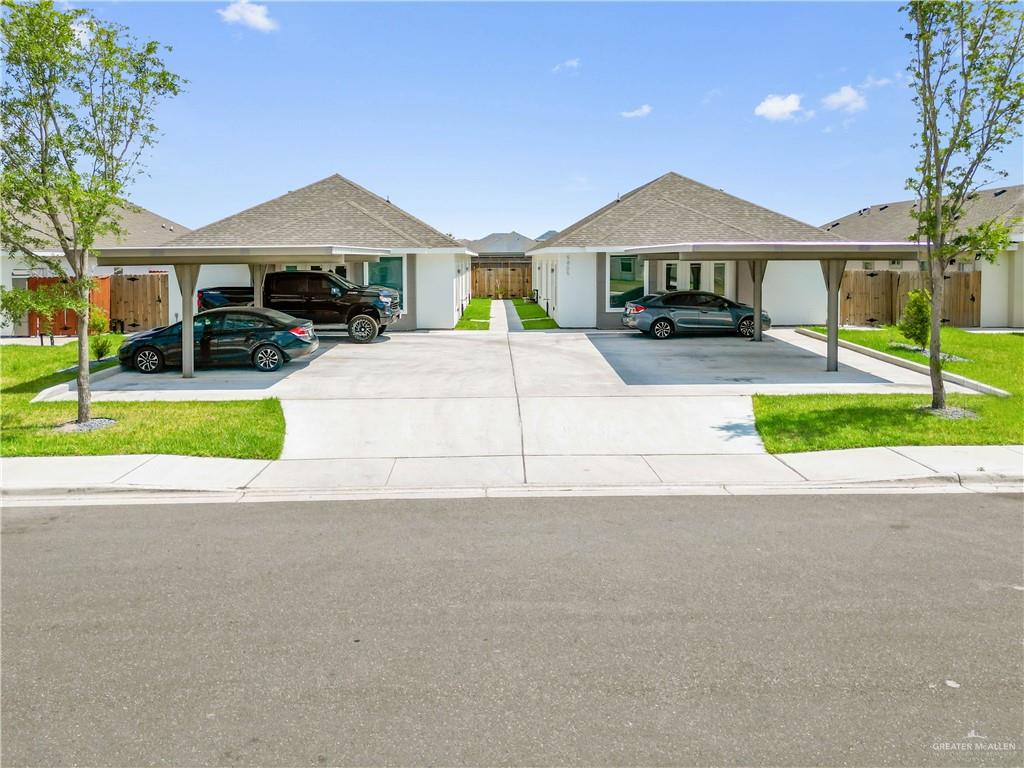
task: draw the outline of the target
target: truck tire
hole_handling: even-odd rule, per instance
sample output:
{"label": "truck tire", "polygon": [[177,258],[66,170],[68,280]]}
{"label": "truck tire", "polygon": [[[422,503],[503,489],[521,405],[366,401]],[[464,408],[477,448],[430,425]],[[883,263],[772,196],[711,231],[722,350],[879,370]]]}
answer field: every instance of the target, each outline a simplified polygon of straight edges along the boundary
{"label": "truck tire", "polygon": [[366,314],[360,314],[350,318],[347,326],[348,334],[355,343],[371,343],[379,334],[379,324],[375,318]]}

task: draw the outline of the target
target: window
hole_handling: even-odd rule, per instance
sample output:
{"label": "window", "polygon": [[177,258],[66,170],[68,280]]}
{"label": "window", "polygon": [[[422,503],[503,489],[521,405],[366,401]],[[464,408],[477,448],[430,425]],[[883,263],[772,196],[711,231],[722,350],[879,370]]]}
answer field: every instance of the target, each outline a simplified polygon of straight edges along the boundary
{"label": "window", "polygon": [[367,280],[369,285],[383,286],[399,291],[402,308],[405,308],[404,281],[404,256],[393,256],[385,257],[381,256],[378,262],[367,263]]}
{"label": "window", "polygon": [[686,306],[695,306],[695,295],[690,293],[678,293],[673,295],[665,297],[662,303],[667,306],[681,307]]}
{"label": "window", "polygon": [[902,268],[903,262],[902,260],[890,260],[889,265],[898,269]]}
{"label": "window", "polygon": [[632,256],[610,255],[608,259],[608,310],[622,309],[627,302],[638,298],[644,294],[643,280],[637,278],[639,256]]}
{"label": "window", "polygon": [[726,290],[726,264],[722,263],[716,263],[714,266],[714,285],[713,289],[715,294],[724,295]]}
{"label": "window", "polygon": [[245,313],[229,313],[224,316],[223,329],[226,331],[255,329],[265,327],[266,323],[259,316]]}
{"label": "window", "polygon": [[704,293],[694,295],[693,305],[698,307],[705,308],[718,305],[719,299],[715,295]]}
{"label": "window", "polygon": [[862,268],[865,270],[872,270],[874,267],[874,262],[870,261],[866,261],[862,262]]}
{"label": "window", "polygon": [[274,276],[272,284],[272,291],[276,293],[302,295],[306,294],[308,290],[308,280],[307,275],[301,272],[296,271],[283,274],[279,274]]}
{"label": "window", "polygon": [[690,282],[689,286],[690,290],[700,290],[701,286],[701,277],[702,265],[698,263],[692,263],[690,266]]}
{"label": "window", "polygon": [[665,263],[666,272],[665,279],[666,290],[673,291],[678,289],[678,264],[672,263]]}

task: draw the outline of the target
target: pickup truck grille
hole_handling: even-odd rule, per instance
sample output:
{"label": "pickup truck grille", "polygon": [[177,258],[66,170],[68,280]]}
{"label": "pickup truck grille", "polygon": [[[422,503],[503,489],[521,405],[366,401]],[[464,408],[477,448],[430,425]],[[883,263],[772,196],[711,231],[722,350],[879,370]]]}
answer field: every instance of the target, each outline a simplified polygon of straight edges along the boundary
{"label": "pickup truck grille", "polygon": [[393,313],[398,313],[400,310],[400,297],[393,297],[391,300],[391,309]]}

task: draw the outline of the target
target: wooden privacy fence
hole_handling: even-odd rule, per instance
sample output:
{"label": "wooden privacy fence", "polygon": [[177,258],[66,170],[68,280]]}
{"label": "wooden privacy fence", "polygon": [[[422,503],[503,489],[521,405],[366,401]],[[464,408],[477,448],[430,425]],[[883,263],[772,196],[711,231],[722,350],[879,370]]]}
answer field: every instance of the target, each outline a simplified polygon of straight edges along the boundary
{"label": "wooden privacy fence", "polygon": [[[98,277],[94,288],[90,291],[90,303],[94,306],[98,307],[109,315],[111,299],[111,277]],[[64,310],[55,314],[52,326],[52,334],[57,335],[76,335],[78,331],[77,315],[74,311]],[[61,278],[53,277],[29,277],[27,281],[27,289],[33,290],[42,286],[57,284]],[[28,316],[28,334],[33,336],[41,333],[39,314],[31,311]]]}
{"label": "wooden privacy fence", "polygon": [[475,263],[472,267],[472,294],[479,297],[502,298],[526,297],[532,294],[532,271],[529,262],[511,263],[494,262],[492,263]]}
{"label": "wooden privacy fence", "polygon": [[[928,274],[922,272],[884,270],[872,271],[850,270],[845,273],[841,285],[840,320],[843,325],[878,326],[899,323],[910,291],[928,287]],[[958,327],[976,327],[980,325],[981,272],[952,272],[945,276],[942,323]]]}
{"label": "wooden privacy fence", "polygon": [[167,325],[169,311],[168,272],[152,272],[147,274],[127,274],[115,275],[110,278],[110,302],[109,313],[112,329],[120,332],[131,333]]}

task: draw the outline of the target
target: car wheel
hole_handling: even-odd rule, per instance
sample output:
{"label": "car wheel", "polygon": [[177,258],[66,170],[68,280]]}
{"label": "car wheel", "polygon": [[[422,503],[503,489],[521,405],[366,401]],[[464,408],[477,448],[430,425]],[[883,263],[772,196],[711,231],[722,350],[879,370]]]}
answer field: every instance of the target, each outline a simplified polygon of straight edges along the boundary
{"label": "car wheel", "polygon": [[655,338],[660,340],[669,338],[673,333],[673,326],[671,322],[663,318],[652,323],[650,330],[650,335]]}
{"label": "car wheel", "polygon": [[156,373],[162,370],[164,366],[164,357],[160,351],[152,347],[143,347],[136,351],[133,358],[134,366],[139,372],[147,374]]}
{"label": "car wheel", "polygon": [[275,346],[269,344],[265,344],[258,347],[253,354],[253,363],[258,370],[268,372],[276,371],[281,367],[284,361],[282,352]]}
{"label": "car wheel", "polygon": [[745,317],[739,323],[737,328],[739,335],[750,338],[754,335],[754,319],[751,317]]}
{"label": "car wheel", "polygon": [[348,333],[351,339],[357,343],[368,343],[374,340],[379,334],[379,325],[375,318],[368,315],[363,314],[353,317],[348,324]]}

